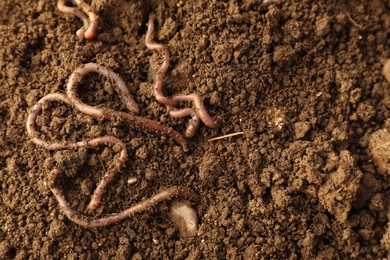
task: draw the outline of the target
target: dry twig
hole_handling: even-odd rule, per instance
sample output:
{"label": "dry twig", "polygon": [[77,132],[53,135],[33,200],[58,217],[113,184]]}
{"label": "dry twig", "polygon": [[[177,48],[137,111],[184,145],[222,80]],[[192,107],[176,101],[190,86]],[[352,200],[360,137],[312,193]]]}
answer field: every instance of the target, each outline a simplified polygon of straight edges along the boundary
{"label": "dry twig", "polygon": [[215,140],[219,140],[235,136],[239,135],[243,135],[245,133],[243,132],[238,132],[230,134],[229,134],[217,137],[212,138],[208,140],[208,142],[215,141]]}

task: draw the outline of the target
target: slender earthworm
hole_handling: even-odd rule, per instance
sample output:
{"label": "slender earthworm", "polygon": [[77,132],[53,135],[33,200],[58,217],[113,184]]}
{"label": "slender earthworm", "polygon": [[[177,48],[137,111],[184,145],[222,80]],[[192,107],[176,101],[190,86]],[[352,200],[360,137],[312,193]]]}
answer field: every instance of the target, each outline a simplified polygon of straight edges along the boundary
{"label": "slender earthworm", "polygon": [[163,82],[165,75],[169,68],[170,62],[170,57],[169,52],[166,46],[164,45],[153,42],[154,22],[155,17],[154,13],[150,13],[149,18],[147,32],[145,38],[145,44],[148,49],[153,50],[161,50],[163,53],[165,58],[163,63],[159,69],[157,75],[155,82],[154,89],[154,94],[157,100],[158,101],[166,105],[176,106],[177,102],[167,97],[163,93]]}
{"label": "slender earthworm", "polygon": [[195,112],[207,127],[213,128],[217,127],[217,125],[213,119],[208,113],[205,107],[201,98],[198,94],[194,93],[186,95],[184,94],[179,94],[175,95],[172,99],[178,101],[192,101],[193,103],[195,108]]}
{"label": "slender earthworm", "polygon": [[[194,136],[196,131],[200,124],[200,119],[204,122],[206,126],[213,128],[217,127],[217,125],[213,119],[208,113],[203,103],[201,98],[198,94],[194,93],[188,95],[182,94],[175,95],[171,98],[166,97],[163,93],[163,82],[165,75],[169,68],[170,60],[169,52],[166,46],[153,42],[153,38],[155,14],[151,13],[149,17],[147,32],[145,38],[145,44],[148,49],[153,50],[160,50],[164,53],[165,59],[163,63],[158,71],[155,81],[154,90],[154,94],[157,100],[158,101],[166,105],[170,111],[170,116],[177,118],[188,116],[193,116],[186,130],[185,135],[188,139]],[[179,101],[193,101],[195,109],[187,108],[185,109],[173,110],[173,107],[178,105]]]}
{"label": "slender earthworm", "polygon": [[[112,136],[107,136],[93,139],[88,141],[70,142],[55,142],[49,143],[39,138],[35,123],[37,116],[41,113],[43,104],[47,102],[59,101],[71,105],[73,104],[66,95],[59,93],[53,93],[47,95],[37,102],[37,104],[32,108],[27,120],[26,126],[28,134],[33,142],[39,146],[41,146],[49,150],[74,149],[85,147],[94,147],[99,145],[108,143],[117,144],[123,149],[117,163],[108,170],[96,188],[93,194],[90,202],[87,208],[88,210],[92,211],[97,208],[100,203],[102,195],[104,192],[105,188],[114,177],[117,172],[122,168],[127,158],[127,154],[126,145],[120,140]],[[107,113],[106,118],[118,118],[133,121],[139,125],[150,131],[159,132],[170,136],[176,140],[182,146],[184,150],[188,150],[187,143],[183,136],[171,128],[155,121],[121,112],[112,111]]]}
{"label": "slender earthworm", "polygon": [[137,125],[142,127],[146,130],[152,132],[164,134],[171,137],[172,138],[178,143],[179,143],[184,151],[188,151],[188,146],[187,141],[183,135],[176,131],[172,128],[163,124],[159,123],[156,121],[141,117],[132,115],[127,113],[115,111],[107,111],[106,114],[108,118],[115,118],[127,120],[134,122]]}
{"label": "slender earthworm", "polygon": [[58,0],[57,7],[60,11],[65,13],[74,15],[79,18],[83,21],[83,28],[81,28],[75,33],[80,39],[84,38],[88,40],[91,40],[96,37],[99,24],[99,17],[92,9],[89,5],[82,0],[73,0],[71,1],[80,8],[74,7],[70,7],[65,4],[65,0]]}
{"label": "slender earthworm", "polygon": [[85,104],[77,95],[77,86],[83,76],[91,72],[96,72],[113,79],[116,83],[118,88],[118,92],[124,101],[128,109],[135,113],[139,113],[139,108],[128,91],[124,82],[120,77],[120,76],[112,71],[94,63],[88,63],[77,68],[71,75],[67,85],[67,94],[73,106],[82,112],[89,115],[110,120],[115,118],[119,119],[132,121],[141,126],[146,130],[165,134],[170,136],[180,144],[185,151],[188,150],[186,139],[181,134],[169,127],[152,120],[122,112],[120,112],[106,108],[99,108]]}
{"label": "slender earthworm", "polygon": [[270,3],[281,4],[282,0],[263,0],[263,3],[267,4]]}
{"label": "slender earthworm", "polygon": [[[49,143],[39,138],[36,128],[36,118],[42,111],[42,107],[45,102],[63,102],[69,105],[73,104],[66,95],[59,93],[51,93],[41,99],[36,103],[31,110],[27,120],[26,126],[28,134],[33,142],[37,145],[49,150],[76,149],[86,147],[95,147],[99,145],[108,143],[120,145],[122,149],[120,156],[115,164],[109,168],[96,188],[87,207],[87,210],[92,211],[96,209],[100,205],[101,199],[106,187],[112,180],[116,174],[123,166],[127,158],[127,152],[126,145],[120,140],[112,136],[106,136],[93,139],[88,141],[70,142],[55,142]],[[154,121],[147,119],[131,115],[126,113],[113,111],[114,112],[108,113],[108,118],[118,117],[124,119],[134,121],[145,128],[156,132],[160,132],[171,136],[182,145],[183,149],[187,150],[187,147],[185,138],[171,128]]]}
{"label": "slender earthworm", "polygon": [[99,17],[96,13],[90,6],[82,0],[74,0],[75,3],[88,15],[90,23],[89,27],[86,30],[84,34],[84,36],[87,40],[91,40],[96,37],[98,28],[99,26]]}
{"label": "slender earthworm", "polygon": [[57,143],[48,143],[39,138],[38,139],[38,134],[35,125],[36,118],[40,114],[42,110],[42,105],[46,102],[61,101],[70,105],[72,104],[66,95],[59,93],[53,93],[49,94],[38,101],[32,108],[28,116],[26,126],[28,134],[32,142],[49,150],[66,149],[79,147],[77,145],[73,144],[61,143],[55,142]]}
{"label": "slender earthworm", "polygon": [[59,174],[59,170],[55,168],[52,172],[51,180],[49,185],[51,190],[58,202],[64,214],[71,220],[81,226],[91,228],[95,228],[113,224],[118,222],[124,219],[132,216],[137,213],[147,210],[152,207],[163,201],[169,200],[175,197],[186,197],[193,196],[191,192],[185,188],[178,186],[171,187],[154,195],[151,197],[138,203],[123,211],[109,216],[97,219],[90,218],[82,215],[70,207],[65,198],[62,192],[56,183],[56,180]]}
{"label": "slender earthworm", "polygon": [[125,104],[128,109],[136,114],[140,113],[139,107],[135,101],[132,97],[126,86],[126,84],[119,75],[112,71],[102,66],[95,63],[88,63],[78,67],[71,75],[68,82],[67,87],[67,94],[70,99],[75,106],[82,112],[96,117],[104,117],[104,109],[93,107],[83,103],[76,93],[78,84],[83,76],[89,73],[94,72],[98,73],[111,79],[115,81],[117,89],[118,94],[123,100]]}
{"label": "slender earthworm", "polygon": [[175,110],[172,110],[172,107],[168,107],[170,111],[169,112],[170,116],[174,117],[175,118],[180,118],[188,116],[192,116],[192,118],[185,132],[185,137],[190,138],[191,138],[195,135],[196,131],[200,124],[200,119],[197,113],[196,114],[192,108],[187,108]]}
{"label": "slender earthworm", "polygon": [[125,143],[118,139],[112,136],[104,136],[87,141],[71,142],[58,142],[48,143],[38,137],[35,125],[37,116],[42,112],[42,105],[46,102],[60,101],[71,105],[70,100],[64,94],[54,93],[46,96],[40,100],[38,102],[32,109],[28,117],[27,124],[27,131],[33,142],[38,145],[50,150],[74,149],[86,147],[95,147],[104,144],[110,143],[121,147],[121,153],[116,163],[109,168],[94,191],[87,209],[91,211],[95,210],[99,205],[106,186],[110,183],[116,174],[123,166],[127,159],[127,151]]}

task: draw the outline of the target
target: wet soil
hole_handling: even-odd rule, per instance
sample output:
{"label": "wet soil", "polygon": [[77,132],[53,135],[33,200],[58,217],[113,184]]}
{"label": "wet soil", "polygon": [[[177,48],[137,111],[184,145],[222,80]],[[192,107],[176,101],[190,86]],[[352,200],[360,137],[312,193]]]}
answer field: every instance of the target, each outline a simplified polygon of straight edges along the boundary
{"label": "wet soil", "polygon": [[[99,259],[307,259],[386,258],[390,249],[389,198],[390,84],[381,70],[390,56],[390,2],[386,0],[360,1],[284,1],[280,4],[262,4],[254,0],[208,1],[156,1],[92,0],[92,7],[99,13],[102,23],[94,41],[79,41],[75,33],[83,24],[78,18],[59,12],[54,1],[18,1],[2,0],[0,4],[0,224],[0,259]],[[64,215],[48,186],[50,171],[56,166],[61,172],[59,183],[72,207],[86,215],[85,208],[96,185],[117,156],[117,150],[110,145],[78,150],[48,151],[32,143],[27,134],[25,125],[30,108],[41,98],[50,93],[65,92],[68,76],[81,64],[95,62],[113,70],[123,78],[140,107],[142,116],[170,126],[181,133],[185,131],[188,119],[172,119],[163,105],[156,101],[152,91],[155,74],[163,59],[161,53],[148,50],[144,43],[148,13],[156,12],[156,41],[168,45],[172,64],[164,82],[167,95],[197,92],[203,97],[206,107],[220,127],[211,129],[203,125],[189,143],[189,151],[185,152],[170,138],[143,131],[129,123],[95,119],[61,103],[48,104],[36,121],[42,138],[49,141],[80,141],[110,134],[124,141],[130,151],[125,167],[109,186],[97,211],[88,216],[98,218],[118,212],[171,186],[184,186],[196,193],[190,200],[199,217],[199,230],[195,237],[182,237],[169,216],[170,202],[164,202],[149,210],[110,226],[93,229],[80,227]],[[79,95],[86,103],[127,111],[113,88],[113,83],[101,76],[89,74],[79,87]],[[209,138],[244,131],[242,135],[208,143]]]}

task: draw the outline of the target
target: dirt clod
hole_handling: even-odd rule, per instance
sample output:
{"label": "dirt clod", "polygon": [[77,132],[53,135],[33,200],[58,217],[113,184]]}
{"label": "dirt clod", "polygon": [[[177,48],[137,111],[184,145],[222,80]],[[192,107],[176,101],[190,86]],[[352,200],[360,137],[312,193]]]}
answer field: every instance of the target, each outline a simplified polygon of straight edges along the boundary
{"label": "dirt clod", "polygon": [[390,175],[390,131],[387,129],[382,129],[373,133],[370,138],[369,143],[369,149],[373,159],[377,167],[379,173],[380,173],[384,175]]}
{"label": "dirt clod", "polygon": [[327,180],[324,185],[320,188],[319,193],[319,198],[322,205],[331,213],[335,216],[338,221],[343,222],[347,219],[349,211],[351,210],[352,204],[354,200],[359,186],[360,180],[363,174],[358,170],[354,166],[354,159],[348,151],[342,151],[339,156],[340,156],[339,165],[336,171],[332,172]]}

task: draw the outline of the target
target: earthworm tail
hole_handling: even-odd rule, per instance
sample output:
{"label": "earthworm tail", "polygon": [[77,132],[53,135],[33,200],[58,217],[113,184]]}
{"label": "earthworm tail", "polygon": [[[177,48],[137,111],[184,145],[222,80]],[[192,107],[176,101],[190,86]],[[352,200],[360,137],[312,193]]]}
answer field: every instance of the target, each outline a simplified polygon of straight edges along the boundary
{"label": "earthworm tail", "polygon": [[172,99],[174,100],[181,101],[191,101],[194,103],[195,111],[206,126],[213,128],[217,127],[217,125],[214,120],[209,114],[206,109],[201,98],[198,94],[194,93],[186,95],[184,94],[179,94],[175,95]]}
{"label": "earthworm tail", "polygon": [[57,200],[63,212],[69,219],[78,224],[84,227],[95,228],[113,224],[118,222],[135,214],[149,209],[161,202],[172,199],[176,197],[185,197],[192,196],[191,192],[185,188],[179,186],[175,186],[167,189],[158,193],[147,199],[142,201],[135,205],[119,213],[105,217],[97,219],[89,218],[80,214],[70,207],[67,202],[62,192],[56,183],[56,180],[59,174],[58,168],[52,171],[52,179],[50,182],[50,188],[52,192]]}
{"label": "earthworm tail", "polygon": [[[153,42],[153,38],[155,14],[151,13],[149,16],[148,27],[147,32],[145,38],[145,44],[148,49],[153,50],[160,50],[164,53],[165,59],[163,63],[158,71],[155,81],[154,90],[154,94],[157,100],[162,103],[169,107],[171,117],[179,118],[192,115],[192,118],[186,130],[185,135],[188,139],[194,136],[196,131],[200,124],[200,119],[209,127],[214,128],[218,126],[213,119],[208,113],[203,103],[201,98],[198,94],[194,93],[188,95],[182,94],[175,95],[171,98],[166,97],[163,93],[163,82],[165,75],[169,68],[170,60],[169,52],[167,47],[161,44]],[[189,108],[176,110],[173,110],[173,107],[178,105],[179,101],[192,101],[194,104],[194,109]]]}
{"label": "earthworm tail", "polygon": [[163,52],[165,58],[163,63],[159,69],[157,75],[155,82],[154,89],[154,94],[157,100],[161,103],[174,106],[177,105],[177,102],[167,97],[163,93],[163,82],[165,75],[169,68],[170,62],[170,57],[169,52],[166,46],[153,42],[154,22],[155,16],[152,12],[149,16],[148,27],[147,32],[145,38],[145,44],[148,49],[153,50],[159,50]]}
{"label": "earthworm tail", "polygon": [[96,37],[99,24],[99,17],[92,9],[89,5],[82,0],[75,0],[71,1],[78,7],[70,7],[66,5],[64,0],[57,0],[57,7],[60,11],[65,13],[74,15],[79,18],[83,21],[83,28],[81,28],[75,33],[80,39],[84,38],[88,40],[91,40]]}

